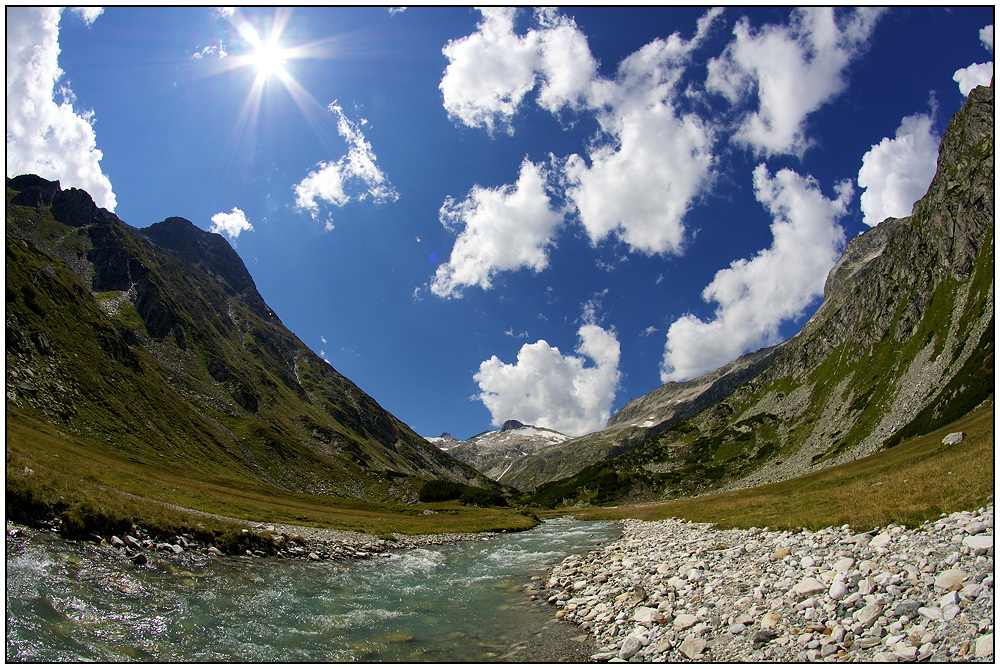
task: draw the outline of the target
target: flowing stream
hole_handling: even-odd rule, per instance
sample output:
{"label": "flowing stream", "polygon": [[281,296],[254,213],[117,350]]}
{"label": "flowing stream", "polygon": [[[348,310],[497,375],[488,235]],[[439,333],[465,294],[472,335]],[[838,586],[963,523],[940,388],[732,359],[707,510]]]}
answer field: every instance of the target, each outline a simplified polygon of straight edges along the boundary
{"label": "flowing stream", "polygon": [[613,522],[584,522],[567,518],[551,520],[527,532],[503,534],[486,541],[462,542],[398,552],[379,559],[320,563],[287,559],[207,558],[181,563],[156,556],[147,566],[136,566],[113,549],[66,541],[45,532],[29,532],[25,537],[7,538],[6,574],[7,661],[54,662],[90,661],[201,662],[271,662],[382,661],[475,662],[496,659],[552,621],[552,612],[529,603],[519,587],[562,558],[618,537],[619,527]]}

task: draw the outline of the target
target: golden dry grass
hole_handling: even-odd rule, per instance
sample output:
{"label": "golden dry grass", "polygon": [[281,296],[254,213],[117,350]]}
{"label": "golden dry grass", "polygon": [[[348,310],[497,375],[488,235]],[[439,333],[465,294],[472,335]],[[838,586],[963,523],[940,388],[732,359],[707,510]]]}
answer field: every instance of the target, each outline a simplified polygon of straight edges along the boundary
{"label": "golden dry grass", "polygon": [[[649,505],[588,510],[572,513],[582,519],[635,518],[650,520],[675,517],[698,522],[713,522],[719,527],[769,527],[773,529],[819,528],[847,524],[860,531],[891,524],[914,526],[945,513],[976,508],[994,499],[994,451],[993,408],[991,404],[946,427],[867,457],[790,480],[749,489]],[[945,446],[940,442],[945,434],[958,431],[966,432],[965,440],[957,446]]]}
{"label": "golden dry grass", "polygon": [[7,413],[7,514],[16,516],[32,503],[38,509],[54,509],[61,514],[78,512],[113,523],[125,521],[173,530],[192,526],[230,528],[228,523],[184,512],[169,504],[246,521],[288,523],[380,534],[391,533],[413,534],[527,529],[538,523],[532,514],[508,508],[476,508],[449,502],[409,506],[378,503],[293,492],[241,480],[231,480],[129,460],[111,448],[63,433],[26,415]]}

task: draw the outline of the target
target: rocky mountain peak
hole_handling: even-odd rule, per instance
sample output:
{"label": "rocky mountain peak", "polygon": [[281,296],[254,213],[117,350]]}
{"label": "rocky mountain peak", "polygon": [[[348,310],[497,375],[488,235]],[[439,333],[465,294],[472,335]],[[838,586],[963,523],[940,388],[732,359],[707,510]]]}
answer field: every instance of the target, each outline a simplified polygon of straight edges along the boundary
{"label": "rocky mountain peak", "polygon": [[257,315],[268,320],[277,321],[277,316],[265,303],[243,261],[225,238],[219,234],[203,230],[187,219],[174,216],[139,230],[140,234],[161,248],[170,252],[181,261],[194,265],[209,275],[226,283],[231,290],[245,301]]}
{"label": "rocky mountain peak", "polygon": [[50,181],[34,174],[27,174],[6,179],[7,186],[18,192],[14,197],[11,203],[16,205],[34,207],[50,207],[53,214],[59,221],[74,228],[78,228],[97,222],[112,220],[119,220],[113,213],[96,205],[88,192],[76,188],[62,189],[58,180]]}
{"label": "rocky mountain peak", "polygon": [[502,432],[526,427],[524,424],[516,420],[511,419],[504,422],[499,431]]}

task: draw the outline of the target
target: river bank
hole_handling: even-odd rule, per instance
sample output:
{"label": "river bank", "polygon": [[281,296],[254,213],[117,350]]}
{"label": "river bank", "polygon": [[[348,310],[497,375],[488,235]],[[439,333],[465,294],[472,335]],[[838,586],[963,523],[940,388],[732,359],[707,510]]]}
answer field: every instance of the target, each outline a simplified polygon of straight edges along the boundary
{"label": "river bank", "polygon": [[[113,534],[90,533],[83,541],[118,549],[136,564],[145,565],[152,555],[158,553],[168,557],[186,556],[193,559],[198,556],[220,557],[225,555],[306,559],[316,561],[388,557],[388,550],[411,549],[460,541],[483,541],[499,534],[493,532],[408,535],[389,532],[379,536],[357,532],[278,523],[250,523],[212,514],[184,509],[188,512],[234,522],[243,522],[251,526],[234,535],[215,542],[199,538],[188,532],[170,536],[158,535],[144,527],[135,524],[128,532]],[[35,521],[33,530],[60,533],[60,521],[56,518]],[[29,526],[7,521],[6,527],[7,536],[15,536],[30,531]]]}
{"label": "river bank", "polygon": [[[254,554],[216,556],[199,545],[176,551],[140,549],[148,562],[138,565],[123,547],[66,539],[52,530],[18,527],[7,538],[7,661],[54,662],[102,661],[185,662],[585,662],[598,651],[591,638],[574,624],[554,618],[546,602],[523,597],[523,584],[544,581],[550,568],[568,554],[580,554],[619,537],[619,524],[559,518],[527,531],[490,534],[477,541],[457,541],[458,535],[417,537],[408,549],[368,554],[368,559],[261,558]],[[337,539],[343,542],[327,547],[358,550],[361,537],[315,530],[292,547],[318,550],[320,541]]]}
{"label": "river bank", "polygon": [[527,594],[557,608],[555,617],[575,623],[600,646],[591,661],[701,662],[912,661],[994,661],[994,509],[992,504],[972,512],[955,513],[912,529],[891,526],[860,534],[847,526],[811,532],[771,532],[764,528],[717,530],[710,525],[677,520],[649,521],[625,520],[622,537],[585,555],[568,557]]}

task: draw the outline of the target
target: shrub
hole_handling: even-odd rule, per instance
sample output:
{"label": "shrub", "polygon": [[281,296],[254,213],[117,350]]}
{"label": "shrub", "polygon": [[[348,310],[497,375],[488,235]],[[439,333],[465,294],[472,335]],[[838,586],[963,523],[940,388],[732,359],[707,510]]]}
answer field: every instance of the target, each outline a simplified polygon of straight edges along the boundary
{"label": "shrub", "polygon": [[500,492],[494,490],[465,486],[459,498],[460,503],[469,506],[485,507],[490,506],[508,506],[507,501]]}
{"label": "shrub", "polygon": [[442,480],[434,480],[426,482],[419,492],[418,497],[421,502],[438,502],[457,499],[461,496],[463,486],[455,482]]}
{"label": "shrub", "polygon": [[418,493],[418,497],[421,502],[439,502],[457,499],[461,504],[480,507],[493,506],[508,506],[507,501],[500,492],[461,484],[451,481],[433,480],[426,483]]}

